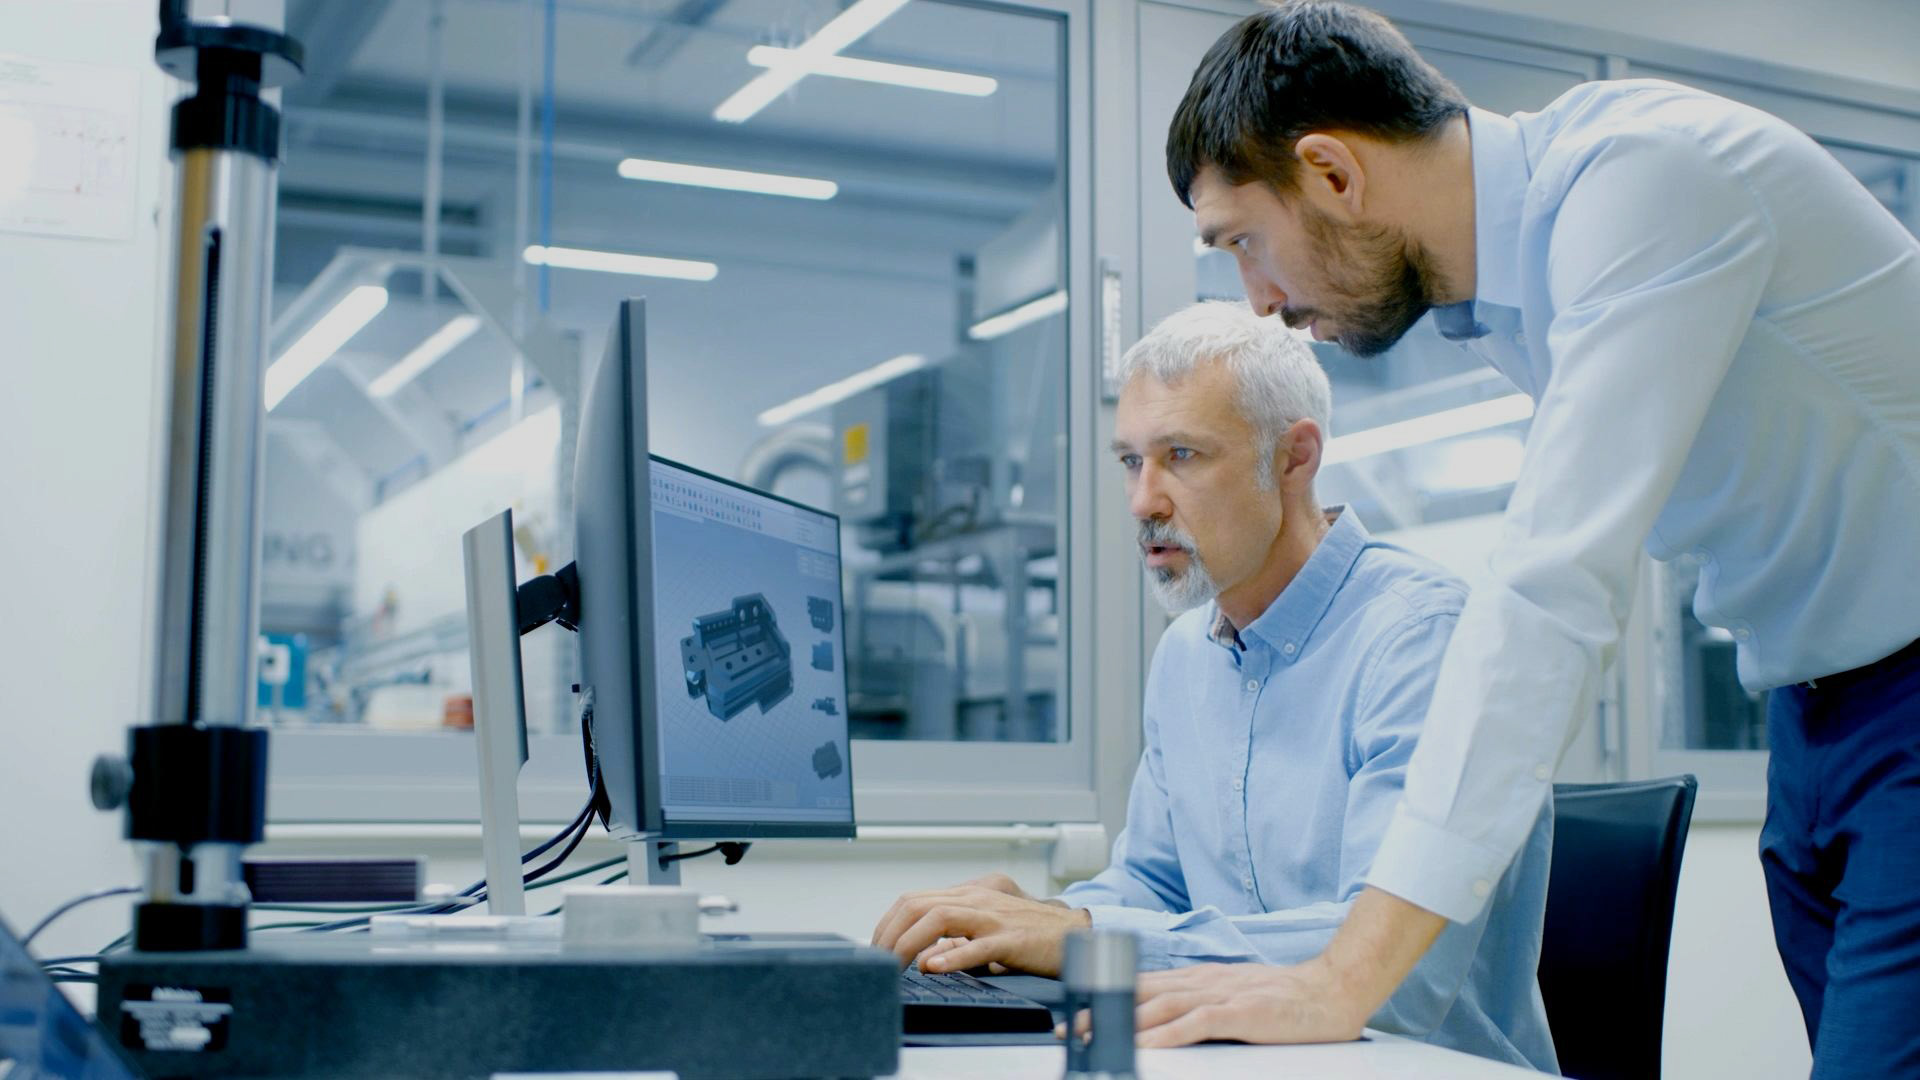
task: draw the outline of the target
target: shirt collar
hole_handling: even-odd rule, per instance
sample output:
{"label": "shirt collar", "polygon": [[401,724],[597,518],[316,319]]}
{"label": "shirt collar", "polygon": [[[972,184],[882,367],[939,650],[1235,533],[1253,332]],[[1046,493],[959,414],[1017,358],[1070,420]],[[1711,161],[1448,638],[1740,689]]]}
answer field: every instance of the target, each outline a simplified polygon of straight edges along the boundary
{"label": "shirt collar", "polygon": [[1515,308],[1521,307],[1522,293],[1519,268],[1521,222],[1530,170],[1521,129],[1512,118],[1477,108],[1469,108],[1468,119],[1471,144],[1475,210],[1476,277],[1475,301]]}
{"label": "shirt collar", "polygon": [[1246,627],[1237,632],[1216,605],[1209,637],[1223,647],[1244,649],[1242,634],[1250,635],[1279,650],[1288,661],[1296,659],[1341,588],[1363,549],[1372,541],[1369,533],[1351,508],[1335,507],[1330,512],[1335,515],[1328,531],[1304,565],[1275,601]]}

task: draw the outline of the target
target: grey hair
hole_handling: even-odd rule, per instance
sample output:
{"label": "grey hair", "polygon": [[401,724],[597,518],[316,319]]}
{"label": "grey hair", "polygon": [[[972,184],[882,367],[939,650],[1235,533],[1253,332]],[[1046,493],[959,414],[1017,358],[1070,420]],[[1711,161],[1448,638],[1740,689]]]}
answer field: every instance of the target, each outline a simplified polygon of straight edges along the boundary
{"label": "grey hair", "polygon": [[1118,375],[1122,387],[1141,375],[1149,375],[1165,384],[1176,384],[1207,363],[1222,362],[1236,379],[1238,409],[1256,433],[1256,477],[1263,489],[1271,490],[1276,482],[1272,463],[1281,438],[1292,424],[1302,419],[1314,419],[1323,432],[1329,431],[1332,404],[1329,380],[1309,348],[1289,331],[1278,317],[1258,317],[1247,303],[1215,300],[1197,303],[1166,316],[1124,354]]}

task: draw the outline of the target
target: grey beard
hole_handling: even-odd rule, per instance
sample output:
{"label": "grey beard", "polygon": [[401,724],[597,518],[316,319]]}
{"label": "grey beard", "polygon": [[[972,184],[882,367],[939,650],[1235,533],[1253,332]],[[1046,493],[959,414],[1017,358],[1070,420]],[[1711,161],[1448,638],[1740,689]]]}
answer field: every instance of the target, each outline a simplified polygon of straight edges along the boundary
{"label": "grey beard", "polygon": [[1197,556],[1193,555],[1185,572],[1177,572],[1164,568],[1149,568],[1149,580],[1158,601],[1171,614],[1179,614],[1210,602],[1219,595],[1219,588]]}
{"label": "grey beard", "polygon": [[1184,572],[1162,567],[1145,567],[1149,582],[1159,603],[1171,614],[1178,614],[1215,600],[1220,590],[1201,559],[1192,538],[1177,528],[1154,521],[1143,521],[1140,526],[1140,541],[1143,546],[1149,543],[1177,544],[1188,553],[1189,562]]}

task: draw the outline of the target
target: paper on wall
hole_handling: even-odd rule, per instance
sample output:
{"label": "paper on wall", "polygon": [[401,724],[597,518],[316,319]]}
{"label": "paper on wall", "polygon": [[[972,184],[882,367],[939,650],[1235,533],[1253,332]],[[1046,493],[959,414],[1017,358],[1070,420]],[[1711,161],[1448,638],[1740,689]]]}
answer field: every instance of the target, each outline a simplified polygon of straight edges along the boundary
{"label": "paper on wall", "polygon": [[136,197],[134,173],[136,126],[139,92],[137,72],[121,68],[51,61],[0,52],[0,231],[123,240],[131,235]]}

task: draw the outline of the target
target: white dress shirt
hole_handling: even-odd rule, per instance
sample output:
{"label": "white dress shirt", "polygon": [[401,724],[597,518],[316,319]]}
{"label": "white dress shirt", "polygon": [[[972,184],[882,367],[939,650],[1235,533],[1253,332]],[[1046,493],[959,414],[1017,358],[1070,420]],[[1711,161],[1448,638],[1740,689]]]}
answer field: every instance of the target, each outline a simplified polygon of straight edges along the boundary
{"label": "white dress shirt", "polygon": [[1457,349],[1469,344],[1537,402],[1525,459],[1489,569],[1466,606],[1448,650],[1402,802],[1368,874],[1368,883],[1457,921],[1474,919],[1532,826],[1578,718],[1592,713],[1598,675],[1617,644],[1631,603],[1639,548],[1662,560],[1684,557],[1700,568],[1695,614],[1734,635],[1741,681],[1755,691],[1867,665],[1920,637],[1920,243],[1818,144],[1774,116],[1665,81],[1640,80],[1582,84],[1536,114],[1470,113],[1476,217],[1476,299],[1433,312],[1400,347]]}

